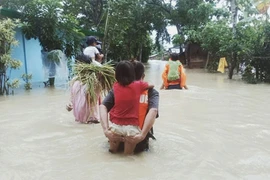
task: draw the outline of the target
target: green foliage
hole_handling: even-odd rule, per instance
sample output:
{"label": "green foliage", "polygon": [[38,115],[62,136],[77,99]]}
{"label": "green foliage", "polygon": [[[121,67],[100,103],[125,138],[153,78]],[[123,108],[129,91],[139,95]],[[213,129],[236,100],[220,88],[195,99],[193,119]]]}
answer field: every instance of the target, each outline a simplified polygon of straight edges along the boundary
{"label": "green foliage", "polygon": [[166,27],[165,16],[160,10],[159,4],[151,4],[150,2],[141,0],[132,1],[128,0],[123,0],[119,1],[112,1],[110,5],[111,10],[110,12],[108,28],[108,34],[109,54],[110,58],[114,60],[118,60],[136,58],[140,61],[140,55],[141,51],[145,56],[146,49],[151,49],[149,41],[149,32],[155,29],[158,31],[158,36],[160,37],[164,34]]}
{"label": "green foliage", "polygon": [[47,59],[52,62],[56,62],[54,63],[59,64],[62,59],[63,59],[64,55],[62,51],[60,50],[54,50],[50,51],[47,55]]}
{"label": "green foliage", "polygon": [[6,95],[9,95],[10,93],[10,89],[11,91],[11,93],[14,94],[14,89],[18,88],[20,84],[19,80],[17,79],[15,79],[11,81],[7,81],[6,91]]}
{"label": "green foliage", "polygon": [[173,45],[176,46],[183,44],[184,44],[185,40],[186,39],[182,36],[178,34],[174,35],[173,34],[172,41]]}
{"label": "green foliage", "polygon": [[76,30],[78,27],[90,30],[105,32],[106,36],[103,40],[103,49],[104,53],[108,52],[111,59],[117,60],[122,59],[128,59],[132,57],[140,58],[146,55],[148,50],[152,48],[147,39],[152,29],[157,31],[156,45],[159,47],[163,40],[169,41],[169,35],[166,28],[168,23],[167,18],[167,5],[161,0],[146,0],[137,0],[133,1],[129,0],[110,1],[106,0],[91,0],[93,1],[84,0],[31,0],[33,1],[3,0],[6,7],[14,8],[21,11],[24,15],[22,19],[24,23],[23,30],[29,40],[31,38],[39,39],[41,45],[45,51],[50,51],[56,49],[61,49],[69,57],[77,53],[82,39]]}
{"label": "green foliage", "polygon": [[14,79],[13,81],[9,82],[7,82],[8,89],[9,88],[11,88],[13,90],[19,87],[20,83],[19,84],[19,79]]}
{"label": "green foliage", "polygon": [[[153,0],[85,0],[34,0],[30,1],[20,0],[3,0],[4,7],[11,7],[24,13],[23,21],[25,22],[23,28],[28,38],[37,38],[44,49],[48,51],[60,49],[69,57],[75,54],[79,51],[80,44],[82,37],[78,31],[78,27],[90,30],[99,31],[106,34],[103,40],[103,53],[108,52],[108,59],[112,59],[116,61],[125,59],[136,58],[143,61],[147,61],[150,52],[153,48],[149,35],[154,29],[157,33],[155,44],[159,53],[162,41],[171,41],[166,28],[168,24],[176,26],[178,33],[173,37],[172,41],[174,45],[191,42],[200,44],[204,49],[209,52],[210,57],[209,68],[216,70],[219,58],[223,56],[227,58],[231,71],[235,67],[244,62],[256,68],[256,78],[262,81],[270,81],[270,57],[270,24],[266,21],[261,21],[269,18],[264,15],[258,16],[257,11],[250,0],[236,0],[237,9],[231,6],[234,6],[233,1],[228,1],[228,6],[221,8],[216,7],[217,0],[177,0],[173,1]],[[14,68],[18,66],[8,55],[3,55],[1,60],[5,62],[9,61],[10,66]],[[234,9],[241,11],[236,18],[232,18],[235,12]],[[231,27],[232,21],[236,26]],[[241,20],[236,24],[236,19]]]}
{"label": "green foliage", "polygon": [[214,3],[210,1],[208,2],[207,2],[203,0],[191,0],[193,1],[187,0],[176,0],[176,5],[171,8],[168,16],[170,25],[175,25],[177,29],[179,34],[185,35],[184,31],[195,30],[195,31],[203,26],[212,19],[212,17],[218,12],[216,12],[214,7]]}
{"label": "green foliage", "polygon": [[142,57],[141,61],[144,63],[146,63],[148,61],[149,57],[151,54],[151,52],[153,48],[152,40],[151,40],[150,36],[147,36],[147,38],[144,45],[143,44],[142,53]]}
{"label": "green foliage", "polygon": [[39,40],[40,44],[43,48],[43,50],[48,51],[59,49],[65,52],[68,57],[78,53],[80,46],[80,42],[83,36],[83,34],[79,32],[77,28],[78,24],[76,17],[69,14],[64,14],[62,1],[58,0],[34,0],[24,4],[23,16],[22,20],[24,23],[23,27],[23,31],[27,39],[33,38]]}
{"label": "green foliage", "polygon": [[64,13],[72,15],[78,19],[79,25],[93,31],[98,30],[96,31],[104,30],[105,19],[104,17],[106,10],[107,4],[107,0],[90,0],[92,1],[86,0],[63,0],[64,9]]}
{"label": "green foliage", "polygon": [[256,80],[255,75],[252,71],[252,67],[253,66],[249,65],[245,68],[243,75],[242,74],[242,79],[246,82],[250,84],[256,84],[257,82],[257,78]]}
{"label": "green foliage", "polygon": [[23,5],[27,3],[29,0],[1,0],[1,5],[2,7],[11,9],[15,10],[19,10],[19,11],[23,10],[24,5],[23,7]]}
{"label": "green foliage", "polygon": [[266,82],[270,83],[270,35],[270,23],[268,22],[263,22],[256,25],[257,27],[257,37],[256,35],[254,46],[253,45],[254,50],[252,51],[252,55],[248,62],[256,69],[256,79],[262,82]]}
{"label": "green foliage", "polygon": [[25,90],[29,90],[32,89],[32,85],[30,81],[32,80],[32,74],[24,74],[23,73],[22,78],[25,82],[24,86]]}
{"label": "green foliage", "polygon": [[10,73],[12,69],[17,69],[21,66],[21,62],[12,58],[11,53],[12,47],[18,44],[18,42],[15,38],[15,29],[19,22],[20,21],[14,21],[10,19],[0,19],[0,95],[9,94],[9,88],[13,89],[17,87],[19,83],[19,81],[15,80],[12,82],[10,82],[10,74],[6,74],[9,68]]}
{"label": "green foliage", "polygon": [[232,42],[232,33],[231,29],[226,22],[220,21],[216,22],[209,22],[201,32],[200,36],[201,46],[206,50],[212,53],[212,54],[216,54],[220,56],[225,56],[229,54],[227,53],[230,53]]}

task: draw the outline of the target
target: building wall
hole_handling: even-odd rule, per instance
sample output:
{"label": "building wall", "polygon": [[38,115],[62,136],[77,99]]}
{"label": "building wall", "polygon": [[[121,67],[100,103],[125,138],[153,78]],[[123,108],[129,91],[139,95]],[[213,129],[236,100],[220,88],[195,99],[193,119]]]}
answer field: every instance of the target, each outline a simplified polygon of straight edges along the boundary
{"label": "building wall", "polygon": [[22,33],[20,29],[16,29],[16,38],[19,42],[18,46],[14,47],[12,51],[12,56],[13,58],[21,61],[22,62],[22,66],[17,70],[12,70],[11,73],[11,79],[20,79],[22,85],[24,82],[21,77],[21,76],[27,72],[28,74],[32,74],[32,83],[41,83],[45,80],[44,78],[44,74],[41,56],[41,47],[38,40],[33,39],[29,40],[25,40],[25,49],[26,63],[25,61],[23,43],[23,37]]}

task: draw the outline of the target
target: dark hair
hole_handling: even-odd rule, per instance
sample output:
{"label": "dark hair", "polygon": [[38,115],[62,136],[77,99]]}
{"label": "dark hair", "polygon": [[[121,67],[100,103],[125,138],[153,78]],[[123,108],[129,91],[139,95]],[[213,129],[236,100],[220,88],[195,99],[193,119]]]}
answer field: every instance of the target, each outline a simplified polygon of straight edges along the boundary
{"label": "dark hair", "polygon": [[91,57],[87,56],[89,55],[80,54],[75,57],[75,62],[86,63],[90,64],[91,62],[92,64],[92,60]]}
{"label": "dark hair", "polygon": [[170,57],[172,61],[176,61],[179,60],[179,55],[177,53],[174,53],[170,54]]}
{"label": "dark hair", "polygon": [[88,36],[86,40],[86,43],[88,46],[91,45],[96,42],[97,44],[97,39],[93,36]]}
{"label": "dark hair", "polygon": [[118,83],[123,86],[126,86],[132,83],[135,79],[135,74],[134,67],[132,63],[128,61],[120,61],[117,65],[115,71],[115,76]]}
{"label": "dark hair", "polygon": [[144,66],[140,61],[133,60],[129,61],[133,64],[135,72],[135,80],[140,80],[144,74],[145,71]]}

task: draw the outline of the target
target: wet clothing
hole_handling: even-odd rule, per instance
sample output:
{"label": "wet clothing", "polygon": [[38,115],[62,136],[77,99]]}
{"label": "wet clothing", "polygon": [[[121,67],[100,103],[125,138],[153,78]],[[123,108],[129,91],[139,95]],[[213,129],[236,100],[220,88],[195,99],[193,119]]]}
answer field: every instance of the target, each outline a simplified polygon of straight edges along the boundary
{"label": "wet clothing", "polygon": [[[145,113],[144,110],[143,110],[145,107],[145,103],[144,103],[140,103],[140,110],[142,110],[144,111],[139,111],[139,121],[141,121],[142,115],[143,114],[145,114],[143,121],[144,121],[146,115],[149,109],[154,108],[158,109],[159,103],[159,92],[154,89],[150,89],[148,90],[147,91],[147,97],[146,96],[145,99],[147,98],[147,110]],[[134,152],[136,153],[144,151],[149,149],[149,137],[154,138],[153,135],[153,129],[149,132],[145,139],[136,145]],[[107,96],[105,98],[102,103],[107,109],[109,113],[110,109],[111,110],[114,105],[114,93],[112,89]],[[123,151],[124,147],[124,143],[120,143],[119,150],[119,151]],[[141,93],[145,96],[146,94],[146,92]],[[142,108],[141,106],[143,104]],[[157,117],[158,119],[158,114]]]}
{"label": "wet clothing", "polygon": [[115,103],[113,107],[110,112],[110,119],[114,124],[123,125],[128,125],[139,126],[139,120],[138,122],[139,112],[139,104],[140,94],[146,90],[148,86],[148,82],[139,81],[135,81],[130,84],[126,86],[123,86],[118,83],[115,83],[113,87],[114,91],[114,95]]}
{"label": "wet clothing", "polygon": [[[80,81],[76,81],[72,83],[70,88],[71,90],[71,101],[72,105],[73,113],[74,116],[76,121],[83,123],[88,123],[90,122],[99,121],[100,117],[99,110],[99,105],[100,103],[98,102],[90,107],[88,101],[88,96],[86,93],[86,85],[83,85]],[[97,98],[99,98],[99,93],[97,93]]]}
{"label": "wet clothing", "polygon": [[180,84],[177,84],[173,85],[169,85],[167,89],[167,90],[176,89],[182,89],[180,86]]}
{"label": "wet clothing", "polygon": [[169,60],[168,62],[169,66],[168,77],[167,77],[169,81],[179,80],[180,78],[180,72],[178,71],[178,67],[182,65],[180,61],[173,61]]}
{"label": "wet clothing", "polygon": [[139,125],[140,129],[142,129],[144,122],[148,109],[148,90],[146,90],[142,93],[141,93],[140,97],[139,106]]}
{"label": "wet clothing", "polygon": [[165,65],[165,68],[162,74],[162,78],[163,82],[165,88],[168,89],[169,86],[172,85],[177,85],[179,84],[181,89],[186,86],[186,75],[184,71],[183,65],[178,61],[180,64],[178,66],[179,78],[174,80],[169,80],[168,77],[170,70],[170,65],[172,60],[168,60],[170,61]]}
{"label": "wet clothing", "polygon": [[225,57],[221,57],[223,58],[220,58],[217,71],[222,72],[220,73],[224,73],[225,72],[225,68],[229,66],[228,65]]}
{"label": "wet clothing", "polygon": [[[158,109],[159,105],[159,92],[154,89],[149,89],[148,92],[148,110],[152,108],[154,108]],[[112,89],[104,99],[102,102],[102,103],[107,109],[109,113],[113,107],[115,103],[114,96],[114,92]]]}
{"label": "wet clothing", "polygon": [[110,126],[109,130],[116,134],[123,136],[134,136],[140,133],[141,131],[139,127],[138,126],[128,125],[119,125],[112,123]]}

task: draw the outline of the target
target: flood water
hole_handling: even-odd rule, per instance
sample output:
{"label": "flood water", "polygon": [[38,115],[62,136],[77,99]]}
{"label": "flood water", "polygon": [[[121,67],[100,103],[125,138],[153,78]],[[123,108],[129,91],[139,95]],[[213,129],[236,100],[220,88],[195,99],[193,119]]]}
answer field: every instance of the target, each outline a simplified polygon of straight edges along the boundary
{"label": "flood water", "polygon": [[[270,179],[270,86],[262,84],[256,85],[250,85],[243,83],[239,80],[228,80],[225,74],[213,74],[207,73],[200,69],[186,69],[188,90],[182,90],[160,91],[160,106],[159,112],[160,116],[155,123],[154,130],[157,140],[151,142],[149,151],[133,156],[124,156],[120,154],[115,155],[108,152],[108,144],[100,125],[86,125],[75,122],[72,113],[65,110],[65,105],[69,99],[69,91],[63,87],[54,89],[46,88],[36,88],[29,92],[20,92],[12,96],[0,97],[0,180],[95,180],[134,179],[138,180],[205,179],[215,179],[219,180],[228,179],[266,180]],[[162,82],[160,77],[165,62],[155,61],[150,61],[147,69],[146,80],[155,84],[158,90]]]}

